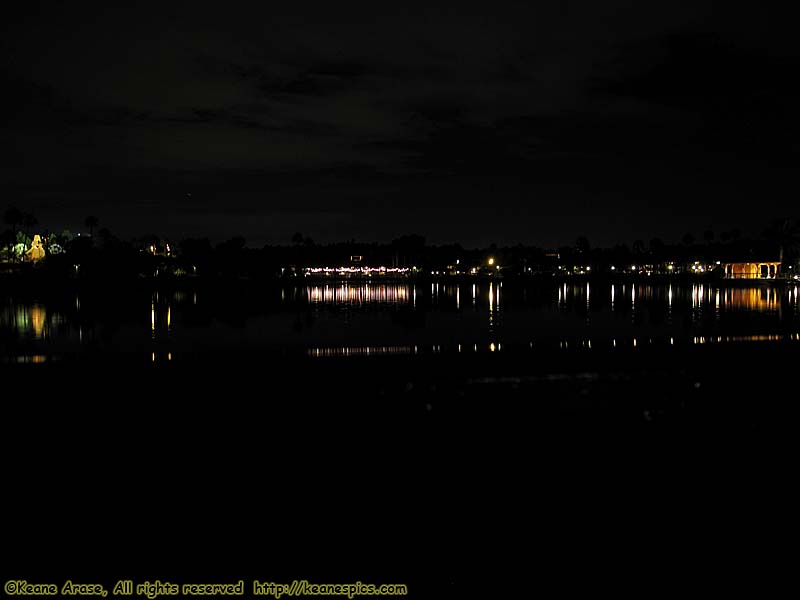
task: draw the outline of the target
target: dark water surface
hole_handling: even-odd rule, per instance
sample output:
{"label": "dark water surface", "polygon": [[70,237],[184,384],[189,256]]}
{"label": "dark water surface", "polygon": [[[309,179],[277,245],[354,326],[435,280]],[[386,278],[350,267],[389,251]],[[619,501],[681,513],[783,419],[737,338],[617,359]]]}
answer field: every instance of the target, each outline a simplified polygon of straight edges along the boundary
{"label": "dark water surface", "polygon": [[310,580],[408,583],[413,598],[513,598],[558,590],[644,597],[667,590],[704,593],[782,590],[793,567],[786,549],[796,518],[795,468],[800,322],[796,287],[731,288],[713,285],[606,284],[585,282],[522,286],[499,282],[468,284],[329,284],[264,289],[235,283],[176,290],[105,289],[43,294],[5,292],[0,307],[0,416],[3,422],[4,532],[12,547],[7,576],[44,582],[64,579],[210,582]]}
{"label": "dark water surface", "polygon": [[158,362],[234,353],[262,352],[321,357],[392,354],[546,352],[578,348],[601,352],[620,347],[640,348],[650,345],[716,344],[755,341],[800,341],[800,315],[797,286],[731,288],[710,284],[680,285],[613,284],[592,282],[528,285],[483,282],[471,284],[329,284],[263,289],[226,287],[132,292],[110,289],[35,297],[7,294],[0,305],[0,356],[7,362],[38,362],[111,353]]}

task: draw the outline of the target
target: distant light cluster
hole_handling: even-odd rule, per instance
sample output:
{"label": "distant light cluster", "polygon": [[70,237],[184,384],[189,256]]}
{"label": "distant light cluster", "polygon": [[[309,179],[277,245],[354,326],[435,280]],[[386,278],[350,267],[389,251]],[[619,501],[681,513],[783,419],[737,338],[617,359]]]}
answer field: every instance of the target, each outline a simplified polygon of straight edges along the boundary
{"label": "distant light cluster", "polygon": [[305,276],[322,273],[327,275],[336,274],[344,275],[345,274],[365,274],[369,275],[376,274],[407,274],[412,272],[412,268],[402,267],[384,267],[350,266],[348,267],[307,267],[303,269]]}

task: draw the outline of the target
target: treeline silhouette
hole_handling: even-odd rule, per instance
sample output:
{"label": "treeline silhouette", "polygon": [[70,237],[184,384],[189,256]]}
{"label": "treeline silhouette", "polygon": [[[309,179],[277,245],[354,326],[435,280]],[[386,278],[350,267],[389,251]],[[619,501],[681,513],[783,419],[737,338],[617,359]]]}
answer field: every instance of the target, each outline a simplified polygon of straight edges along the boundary
{"label": "treeline silhouette", "polygon": [[249,248],[244,237],[238,236],[216,244],[205,238],[189,238],[173,243],[151,234],[123,241],[106,228],[93,232],[99,223],[98,217],[88,217],[85,222],[91,233],[73,235],[68,233],[44,235],[47,258],[36,265],[27,264],[8,250],[13,241],[18,248],[29,242],[36,222],[34,217],[13,207],[4,214],[9,229],[3,233],[0,257],[8,270],[31,268],[61,277],[94,278],[164,277],[181,276],[267,278],[300,276],[303,268],[319,266],[339,267],[353,264],[393,267],[417,267],[420,273],[440,272],[450,267],[465,271],[474,268],[485,268],[490,257],[505,275],[551,273],[558,265],[567,270],[588,266],[595,272],[637,264],[702,261],[777,260],[780,254],[787,263],[797,260],[800,235],[800,220],[776,219],[765,228],[760,238],[745,238],[737,230],[716,235],[709,229],[704,232],[702,242],[697,242],[691,234],[684,235],[681,242],[669,244],[658,238],[610,247],[593,247],[587,236],[579,236],[574,243],[556,248],[545,248],[521,244],[467,249],[458,244],[431,245],[421,234],[407,234],[386,243],[349,241],[319,244],[298,232],[286,244]]}

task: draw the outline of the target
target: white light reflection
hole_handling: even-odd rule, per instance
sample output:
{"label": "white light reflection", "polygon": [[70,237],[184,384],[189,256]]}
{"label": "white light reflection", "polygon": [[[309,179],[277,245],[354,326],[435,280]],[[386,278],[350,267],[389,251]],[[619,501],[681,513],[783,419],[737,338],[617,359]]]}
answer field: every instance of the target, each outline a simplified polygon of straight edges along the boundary
{"label": "white light reflection", "polygon": [[[399,304],[407,303],[409,296],[408,286],[400,285],[371,285],[367,284],[351,286],[347,284],[343,284],[338,286],[320,285],[307,286],[306,291],[307,299],[310,304],[351,304],[374,303]],[[413,298],[414,304],[416,299],[416,288],[413,288]]]}
{"label": "white light reflection", "polygon": [[489,331],[490,333],[494,331],[494,289],[493,282],[490,282],[489,289]]}
{"label": "white light reflection", "polygon": [[[408,346],[346,346],[344,347],[320,347],[310,348],[307,352],[308,356],[316,358],[334,357],[365,356],[395,354],[410,354],[412,351],[412,347]],[[413,351],[416,354],[418,350],[417,346],[413,346]]]}

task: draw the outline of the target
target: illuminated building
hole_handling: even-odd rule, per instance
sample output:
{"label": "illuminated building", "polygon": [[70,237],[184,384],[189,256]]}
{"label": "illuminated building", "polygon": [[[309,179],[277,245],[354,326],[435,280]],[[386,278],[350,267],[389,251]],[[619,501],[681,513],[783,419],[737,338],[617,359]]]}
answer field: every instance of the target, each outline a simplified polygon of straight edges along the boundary
{"label": "illuminated building", "polygon": [[725,278],[736,279],[776,278],[781,263],[777,261],[750,261],[748,262],[736,262],[724,263]]}

